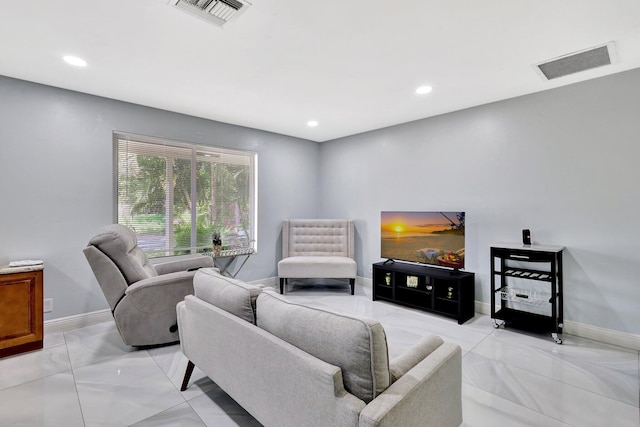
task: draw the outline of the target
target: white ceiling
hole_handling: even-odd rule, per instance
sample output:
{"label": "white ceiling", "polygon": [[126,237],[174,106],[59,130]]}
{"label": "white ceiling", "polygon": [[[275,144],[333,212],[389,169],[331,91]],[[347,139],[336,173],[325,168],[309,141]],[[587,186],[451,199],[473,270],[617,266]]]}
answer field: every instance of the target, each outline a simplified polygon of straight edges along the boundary
{"label": "white ceiling", "polygon": [[[3,1],[0,10],[0,74],[21,79],[316,141],[325,141],[640,67],[640,0],[538,0],[534,1],[490,0],[478,1],[384,0],[250,0],[253,4],[237,19],[220,28],[170,6],[168,0],[47,0],[39,1]],[[612,41],[616,43],[618,63],[547,82],[534,71],[533,64]],[[83,57],[89,66],[75,69],[62,61],[63,54]],[[434,91],[426,96],[414,94],[419,85],[431,85]],[[320,123],[313,129],[305,124],[312,118]]]}

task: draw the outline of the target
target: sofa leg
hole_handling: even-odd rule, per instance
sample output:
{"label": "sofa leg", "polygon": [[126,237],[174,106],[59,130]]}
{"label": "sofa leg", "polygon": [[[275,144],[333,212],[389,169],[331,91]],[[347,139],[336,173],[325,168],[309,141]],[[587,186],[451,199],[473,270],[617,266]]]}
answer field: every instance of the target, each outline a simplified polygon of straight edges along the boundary
{"label": "sofa leg", "polygon": [[349,278],[349,282],[351,290],[351,295],[354,295],[355,285],[355,278],[351,278],[350,280]]}
{"label": "sofa leg", "polygon": [[283,294],[284,292],[284,288],[286,284],[286,279],[281,277],[280,280],[280,294]]}
{"label": "sofa leg", "polygon": [[185,391],[187,387],[188,383],[193,371],[195,366],[194,363],[189,360],[188,363],[183,380],[180,390],[181,391]]}

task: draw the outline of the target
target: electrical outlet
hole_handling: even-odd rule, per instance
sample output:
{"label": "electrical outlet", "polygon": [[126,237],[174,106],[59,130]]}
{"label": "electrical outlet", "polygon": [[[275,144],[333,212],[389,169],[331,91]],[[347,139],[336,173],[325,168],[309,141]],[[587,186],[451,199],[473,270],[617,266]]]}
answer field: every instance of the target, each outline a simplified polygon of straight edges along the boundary
{"label": "electrical outlet", "polygon": [[53,298],[46,298],[48,299],[44,299],[43,310],[44,313],[52,312],[53,310]]}

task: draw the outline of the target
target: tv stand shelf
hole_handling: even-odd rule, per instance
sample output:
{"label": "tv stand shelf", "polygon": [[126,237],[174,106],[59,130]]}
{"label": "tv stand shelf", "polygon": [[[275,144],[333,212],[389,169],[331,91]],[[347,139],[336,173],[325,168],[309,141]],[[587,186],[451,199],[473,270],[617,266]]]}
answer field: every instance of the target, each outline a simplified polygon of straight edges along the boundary
{"label": "tv stand shelf", "polygon": [[563,308],[562,253],[565,247],[557,246],[505,244],[496,244],[490,248],[491,256],[491,315],[495,327],[508,326],[537,331],[551,331],[553,338],[558,344],[562,344]]}
{"label": "tv stand shelf", "polygon": [[387,301],[414,308],[454,318],[461,324],[474,317],[475,311],[475,273],[457,271],[421,265],[399,262],[380,262],[373,265],[373,300]]}

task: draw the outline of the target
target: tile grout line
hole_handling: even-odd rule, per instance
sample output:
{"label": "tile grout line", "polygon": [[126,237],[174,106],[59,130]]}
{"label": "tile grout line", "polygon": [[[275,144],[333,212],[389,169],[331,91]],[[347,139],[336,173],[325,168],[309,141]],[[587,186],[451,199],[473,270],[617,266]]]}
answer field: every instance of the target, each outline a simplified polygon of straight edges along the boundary
{"label": "tile grout line", "polygon": [[71,362],[71,358],[69,350],[67,341],[66,332],[63,332],[64,345],[66,349],[67,355],[69,362],[70,370],[73,381],[73,384],[75,392],[79,410],[82,418],[82,422],[85,427],[86,425],[86,421],[84,412],[82,404],[80,398],[78,390],[76,377],[74,368]]}

